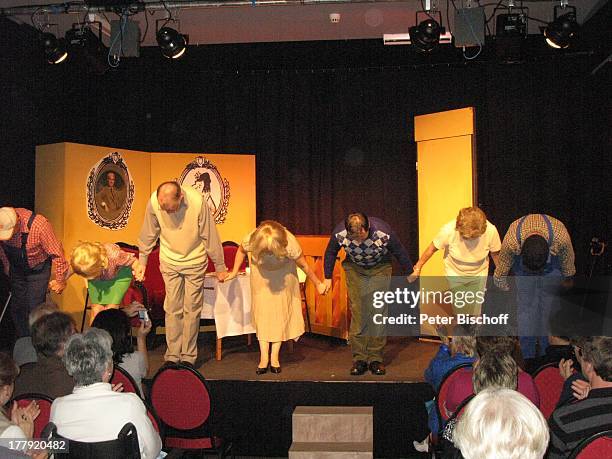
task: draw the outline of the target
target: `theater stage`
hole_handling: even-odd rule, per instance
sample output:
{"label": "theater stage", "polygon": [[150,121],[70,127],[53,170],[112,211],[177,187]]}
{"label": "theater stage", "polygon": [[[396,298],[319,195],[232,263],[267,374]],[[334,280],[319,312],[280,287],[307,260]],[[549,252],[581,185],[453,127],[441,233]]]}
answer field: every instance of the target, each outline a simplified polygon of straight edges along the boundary
{"label": "theater stage", "polygon": [[[214,333],[201,333],[199,339],[199,356],[196,366],[208,381],[214,404],[212,422],[216,432],[222,436],[234,439],[236,455],[286,457],[291,443],[291,415],[296,405],[374,406],[374,441],[375,457],[421,457],[412,448],[412,439],[423,439],[427,435],[424,402],[434,396],[430,386],[423,382],[423,372],[437,350],[437,345],[410,338],[390,337],[385,352],[386,375],[381,377],[368,374],[358,377],[350,376],[351,356],[350,348],[340,340],[307,334],[295,344],[293,352],[289,353],[285,346],[281,352],[282,373],[258,376],[254,373],[260,356],[256,340],[249,349],[246,344],[246,337],[224,338],[222,361],[214,361]],[[162,343],[150,353],[152,376],[162,364],[165,347]]]}

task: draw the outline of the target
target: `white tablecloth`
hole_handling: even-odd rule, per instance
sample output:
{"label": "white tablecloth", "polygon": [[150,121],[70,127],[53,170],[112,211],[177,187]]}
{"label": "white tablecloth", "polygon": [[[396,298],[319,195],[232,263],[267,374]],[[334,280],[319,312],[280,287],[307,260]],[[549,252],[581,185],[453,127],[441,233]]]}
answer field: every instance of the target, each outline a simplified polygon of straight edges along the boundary
{"label": "white tablecloth", "polygon": [[218,337],[234,336],[252,333],[256,333],[251,312],[251,296],[249,275],[239,275],[236,279],[220,284],[214,276],[206,276],[204,284],[204,302],[201,317],[205,319],[214,319]]}

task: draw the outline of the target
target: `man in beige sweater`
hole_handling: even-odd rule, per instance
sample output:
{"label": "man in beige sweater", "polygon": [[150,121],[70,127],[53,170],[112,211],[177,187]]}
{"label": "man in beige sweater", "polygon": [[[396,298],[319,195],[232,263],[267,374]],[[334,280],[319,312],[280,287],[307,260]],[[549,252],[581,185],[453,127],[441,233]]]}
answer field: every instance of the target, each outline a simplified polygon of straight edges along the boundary
{"label": "man in beige sweater", "polygon": [[164,360],[172,362],[180,361],[193,366],[197,357],[197,337],[201,312],[203,305],[203,289],[204,275],[210,258],[214,264],[217,277],[221,282],[228,275],[224,260],[223,250],[215,224],[200,193],[190,187],[182,187],[176,182],[163,182],[151,196],[146,209],[144,221],[138,241],[141,264],[146,267],[148,256],[160,238],[160,269],[165,283],[166,295],[164,305],[167,348]]}

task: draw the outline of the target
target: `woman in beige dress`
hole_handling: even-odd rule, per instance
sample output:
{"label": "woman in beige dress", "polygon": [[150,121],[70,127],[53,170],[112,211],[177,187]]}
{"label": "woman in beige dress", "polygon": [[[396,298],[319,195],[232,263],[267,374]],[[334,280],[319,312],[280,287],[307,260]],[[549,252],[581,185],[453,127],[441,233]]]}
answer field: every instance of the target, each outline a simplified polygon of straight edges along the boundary
{"label": "woman in beige dress", "polygon": [[280,373],[279,352],[283,341],[298,339],[304,332],[304,325],[298,276],[296,267],[299,266],[310,280],[315,284],[320,295],[325,292],[325,286],[314,273],[307,264],[297,239],[286,228],[276,221],[266,220],[244,238],[237,252],[233,270],[226,280],[234,278],[248,253],[251,253],[251,263],[250,280],[253,312],[257,336],[260,348],[260,360],[256,373],[263,374],[267,372],[269,364],[271,373]]}

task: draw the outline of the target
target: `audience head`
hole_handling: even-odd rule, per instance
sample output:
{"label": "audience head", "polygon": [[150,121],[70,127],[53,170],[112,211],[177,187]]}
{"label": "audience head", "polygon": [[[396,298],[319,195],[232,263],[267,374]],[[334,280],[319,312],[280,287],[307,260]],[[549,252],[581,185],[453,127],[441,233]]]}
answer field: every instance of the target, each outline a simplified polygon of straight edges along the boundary
{"label": "audience head", "polygon": [[47,357],[57,356],[61,357],[64,351],[66,340],[74,333],[76,328],[73,319],[67,314],[60,312],[54,312],[40,318],[33,323],[31,331],[32,335],[32,343],[37,353]]}
{"label": "audience head", "polygon": [[460,210],[456,220],[456,229],[462,238],[467,239],[472,239],[480,237],[486,230],[487,221],[485,213],[477,207],[467,207]]}
{"label": "audience head", "polygon": [[284,226],[277,222],[272,220],[267,220],[260,223],[260,224],[251,236],[250,243],[255,260],[261,263],[261,255],[270,254],[279,259],[281,259],[287,256],[287,244],[288,246],[287,232]]}
{"label": "audience head", "polygon": [[450,346],[451,353],[454,354],[460,353],[468,357],[472,357],[475,355],[476,347],[476,327],[469,325],[459,325],[454,328],[453,333],[454,334]]}
{"label": "audience head", "polygon": [[515,390],[495,388],[482,391],[468,403],[465,410],[459,419],[453,433],[453,442],[460,450],[464,459],[539,459],[543,457],[548,446],[549,436],[548,426],[541,412],[524,396]]}
{"label": "audience head", "polygon": [[18,367],[10,356],[0,351],[0,409],[3,409],[4,405],[11,399],[14,387],[14,383],[19,373],[19,369]]}
{"label": "audience head", "polygon": [[472,375],[473,390],[476,394],[486,389],[495,387],[516,390],[518,382],[518,366],[514,359],[508,354],[494,355],[496,354],[488,353],[483,356],[475,363]]}
{"label": "audience head", "polygon": [[59,308],[58,308],[57,304],[50,300],[48,300],[39,305],[30,312],[29,317],[29,325],[31,330],[33,324],[39,319],[45,316],[55,312],[59,312]]}
{"label": "audience head", "polygon": [[602,383],[607,386],[612,385],[612,337],[604,336],[596,336],[589,339],[585,339],[580,350],[582,358],[581,360],[582,370],[589,380],[592,386],[595,382],[598,386]]}
{"label": "audience head", "polygon": [[175,181],[167,181],[158,186],[156,195],[161,209],[169,213],[173,213],[177,212],[183,199],[183,192],[179,183]]}
{"label": "audience head", "polygon": [[97,242],[86,242],[79,242],[72,250],[70,262],[72,268],[75,273],[91,280],[99,277],[104,269],[108,267],[108,258],[106,250],[102,244]]}
{"label": "audience head", "polygon": [[75,334],[68,340],[63,358],[68,374],[73,377],[76,386],[87,386],[96,383],[103,382],[107,382],[112,378],[113,366],[112,339],[107,331],[95,328],[91,328],[82,334]]}
{"label": "audience head", "polygon": [[100,312],[95,318],[91,325],[96,328],[107,331],[110,335],[112,339],[112,343],[113,359],[114,363],[121,363],[125,354],[134,352],[134,348],[132,342],[130,320],[124,312],[118,309],[108,309]]}
{"label": "audience head", "polygon": [[349,214],[345,219],[345,228],[347,232],[347,238],[358,241],[359,242],[363,242],[367,237],[369,233],[369,226],[370,228],[368,217],[363,213],[359,212],[355,212]]}
{"label": "audience head", "polygon": [[549,256],[549,246],[547,240],[539,235],[531,235],[523,241],[521,249],[521,257],[523,266],[528,270],[535,273],[539,273],[543,271]]}
{"label": "audience head", "polygon": [[476,351],[479,357],[483,356],[487,353],[492,353],[496,355],[507,354],[512,356],[520,368],[524,368],[524,362],[522,355],[518,338],[515,336],[477,336],[476,341]]}

